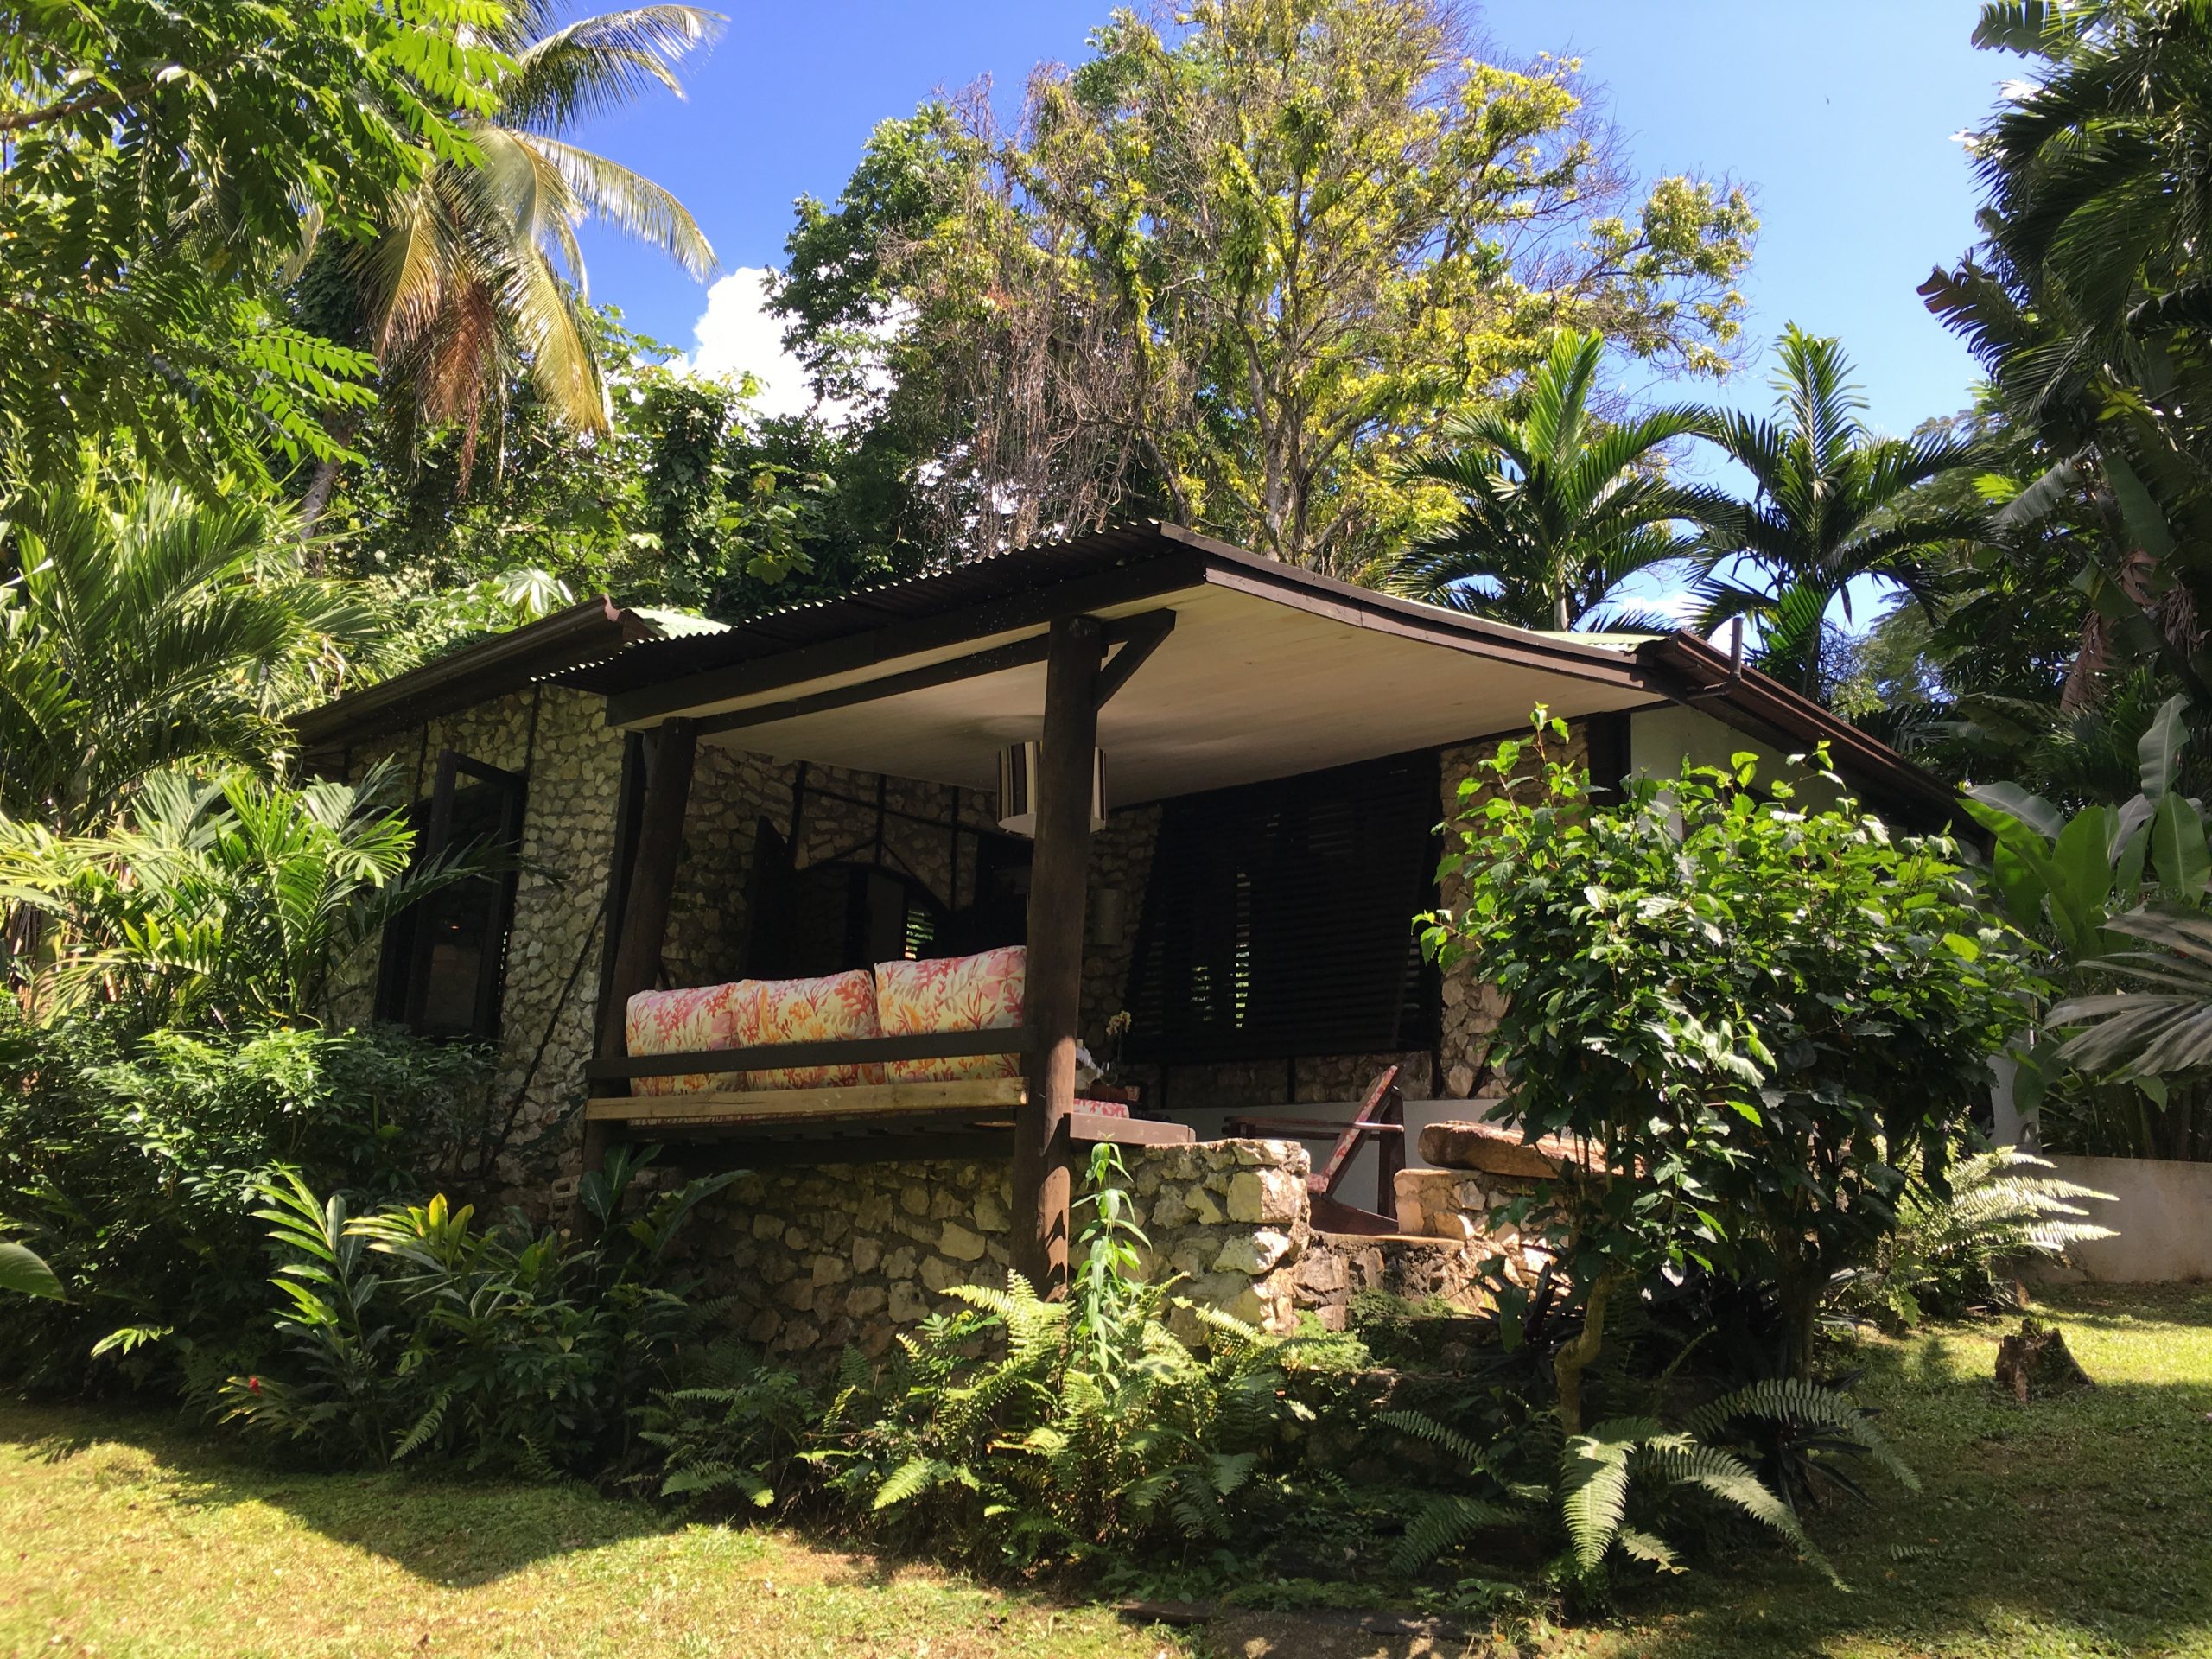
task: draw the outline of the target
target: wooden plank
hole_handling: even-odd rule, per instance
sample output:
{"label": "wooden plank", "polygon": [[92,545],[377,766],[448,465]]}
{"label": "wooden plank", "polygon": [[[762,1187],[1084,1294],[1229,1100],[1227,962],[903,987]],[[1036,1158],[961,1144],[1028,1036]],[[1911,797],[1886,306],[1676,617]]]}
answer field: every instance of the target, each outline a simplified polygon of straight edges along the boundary
{"label": "wooden plank", "polygon": [[712,1074],[895,1061],[1015,1055],[1027,1052],[1035,1038],[1027,1027],[868,1038],[849,1038],[633,1057],[613,1053],[587,1066],[587,1076],[592,1082],[609,1082],[639,1077]]}
{"label": "wooden plank", "polygon": [[639,1124],[651,1121],[674,1122],[699,1117],[742,1117],[763,1122],[952,1109],[1004,1109],[1018,1107],[1025,1098],[1026,1083],[1019,1077],[906,1083],[776,1090],[721,1090],[677,1095],[601,1096],[586,1102],[587,1120],[618,1120]]}
{"label": "wooden plank", "polygon": [[1048,637],[1039,635],[958,658],[803,696],[702,717],[699,722],[702,734],[711,735],[846,707],[1040,663],[1046,658]]}
{"label": "wooden plank", "polygon": [[1067,1120],[1069,1139],[1077,1142],[1108,1142],[1122,1145],[1160,1146],[1195,1143],[1195,1130],[1188,1124],[1154,1120],[1125,1118],[1077,1109],[1070,1112]]}
{"label": "wooden plank", "polygon": [[1070,1177],[1065,1161],[1066,1122],[1074,1104],[1084,953],[1094,753],[1097,728],[1096,690],[1106,631],[1096,618],[1075,615],[1052,623],[1039,767],[1037,811],[1027,930],[1025,1012],[1037,1038],[1027,1065],[1029,1096],[1016,1122],[1012,1174],[1014,1267],[1047,1297],[1065,1292],[1068,1268]]}

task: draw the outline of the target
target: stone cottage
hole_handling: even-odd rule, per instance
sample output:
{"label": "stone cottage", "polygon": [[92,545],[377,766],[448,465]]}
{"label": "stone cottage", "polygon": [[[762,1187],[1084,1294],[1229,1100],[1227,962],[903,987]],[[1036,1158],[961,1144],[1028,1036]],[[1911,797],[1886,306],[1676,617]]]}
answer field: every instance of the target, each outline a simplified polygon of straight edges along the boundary
{"label": "stone cottage", "polygon": [[[1456,895],[1435,887],[1440,822],[1458,811],[1458,784],[1540,703],[1570,721],[1571,747],[1599,786],[1749,748],[1773,769],[1823,741],[1848,787],[1901,828],[1947,824],[1949,791],[1874,741],[1696,638],[1537,633],[1357,588],[1151,524],[1042,546],[726,626],[594,600],[302,715],[294,727],[311,766],[357,780],[379,767],[416,805],[424,852],[480,842],[517,854],[517,873],[448,887],[401,918],[339,995],[336,1014],[497,1046],[496,1104],[512,1122],[500,1175],[510,1199],[555,1214],[613,1138],[652,1139],[687,1162],[747,1170],[724,1198],[721,1260],[753,1336],[790,1350],[851,1340],[876,1347],[957,1281],[1018,1266],[1044,1278],[1065,1270],[1070,1160],[1099,1140],[1121,1144],[1161,1260],[1210,1299],[1275,1325],[1378,1283],[1425,1295],[1465,1289],[1469,1254],[1408,1145],[1430,1119],[1480,1116],[1494,995],[1421,962],[1410,918]],[[998,1013],[958,1012],[987,962]],[[642,1039],[639,1010],[666,1015],[658,1046]],[[1224,1137],[1228,1125],[1254,1116],[1277,1128]]]}

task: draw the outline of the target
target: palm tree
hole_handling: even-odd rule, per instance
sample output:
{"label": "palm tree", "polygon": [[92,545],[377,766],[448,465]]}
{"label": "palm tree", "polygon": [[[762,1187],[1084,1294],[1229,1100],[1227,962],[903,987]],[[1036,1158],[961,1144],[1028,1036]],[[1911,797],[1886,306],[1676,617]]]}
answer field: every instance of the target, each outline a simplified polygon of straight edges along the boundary
{"label": "palm tree", "polygon": [[[487,409],[497,429],[505,385],[519,372],[559,420],[575,432],[602,433],[608,428],[601,368],[580,308],[589,291],[576,230],[589,218],[615,226],[664,251],[690,274],[703,278],[716,267],[713,251],[687,208],[661,185],[561,137],[579,123],[626,105],[653,86],[683,96],[671,61],[712,37],[720,20],[700,7],[652,3],[553,26],[550,0],[513,0],[493,41],[517,65],[501,87],[499,115],[462,124],[481,160],[443,160],[389,208],[375,238],[343,253],[355,323],[379,360],[405,426],[460,422],[463,477],[471,467]],[[303,503],[310,528],[329,500],[338,463],[319,465]]]}
{"label": "palm tree", "polygon": [[302,553],[289,515],[250,496],[202,499],[172,483],[92,474],[23,495],[0,529],[0,815],[74,834],[107,823],[138,779],[158,768],[208,756],[262,763],[285,741],[277,716],[384,626],[383,613],[359,598],[359,588],[305,580],[299,574]]}
{"label": "palm tree", "polygon": [[1976,446],[1945,430],[1898,439],[1876,435],[1864,421],[1865,404],[1837,340],[1808,334],[1792,324],[1779,343],[1776,411],[1771,419],[1714,410],[1707,435],[1752,475],[1753,494],[1708,516],[1699,589],[1706,602],[1700,626],[1708,630],[1738,617],[1756,621],[1763,631],[1760,661],[1765,671],[1811,696],[1825,691],[1824,652],[1827,613],[1855,581],[1871,576],[1901,585],[1925,607],[1933,609],[1937,582],[1929,556],[1946,543],[1978,539],[1986,528],[1980,507],[1920,493],[1920,486],[1976,461]]}
{"label": "palm tree", "polygon": [[1384,578],[1391,591],[1533,628],[1567,630],[1599,620],[1633,622],[1613,604],[1618,587],[1632,574],[1684,556],[1689,546],[1672,529],[1675,521],[1696,520],[1720,498],[1669,483],[1653,467],[1655,454],[1669,442],[1707,429],[1707,412],[1689,406],[1656,410],[1614,426],[1600,423],[1587,409],[1605,345],[1601,334],[1561,331],[1520,393],[1521,415],[1487,411],[1454,425],[1446,451],[1420,463],[1413,474],[1446,486],[1459,499],[1459,512],[1445,530],[1402,553]]}

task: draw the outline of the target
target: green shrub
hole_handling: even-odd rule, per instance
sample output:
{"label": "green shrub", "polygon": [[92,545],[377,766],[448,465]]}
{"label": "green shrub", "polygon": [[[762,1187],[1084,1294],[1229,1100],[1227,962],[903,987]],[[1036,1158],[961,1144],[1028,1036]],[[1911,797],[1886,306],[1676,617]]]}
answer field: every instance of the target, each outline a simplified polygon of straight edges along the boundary
{"label": "green shrub", "polygon": [[439,1195],[423,1205],[393,1205],[354,1216],[341,1196],[321,1199],[290,1173],[261,1188],[263,1218],[285,1259],[274,1282],[284,1298],[276,1325],[286,1345],[264,1371],[230,1377],[222,1389],[229,1419],[327,1459],[371,1465],[413,1458],[453,1458],[532,1476],[607,1473],[632,1456],[633,1418],[655,1388],[667,1383],[673,1353],[700,1321],[687,1281],[667,1278],[669,1247],[696,1203],[731,1179],[721,1176],[659,1192],[628,1210],[640,1159],[621,1149],[583,1183],[582,1203],[604,1230],[598,1243],[584,1246],[512,1219],[487,1227]]}
{"label": "green shrub", "polygon": [[640,1414],[639,1439],[659,1449],[662,1465],[656,1493],[705,1509],[723,1506],[734,1500],[762,1510],[794,1496],[791,1483],[823,1415],[824,1402],[796,1371],[769,1363],[759,1350],[742,1343],[724,1340],[681,1358],[681,1387],[658,1392]]}
{"label": "green shrub", "polygon": [[1342,1338],[1274,1337],[1216,1311],[1175,1304],[1202,1339],[1189,1342],[1169,1327],[1168,1284],[1145,1284],[1133,1276],[1140,1231],[1130,1217],[1119,1154],[1103,1145],[1094,1152],[1079,1270],[1067,1300],[1046,1303],[1017,1274],[1003,1290],[957,1286],[961,1311],[932,1318],[900,1339],[901,1356],[880,1379],[851,1375],[827,1415],[817,1460],[830,1471],[829,1484],[861,1516],[893,1538],[1016,1565],[1227,1541],[1283,1501],[1281,1486],[1266,1477],[1269,1454],[1315,1415],[1297,1386],[1307,1355],[1339,1363],[1348,1346]]}
{"label": "green shrub", "polygon": [[1592,1149],[1594,1169],[1568,1168],[1513,1211],[1516,1224],[1541,1225],[1585,1307],[1584,1331],[1556,1358],[1563,1428],[1580,1432],[1579,1376],[1601,1351],[1606,1306],[1662,1270],[1706,1269],[1775,1284],[1788,1325],[1793,1372],[1808,1378],[1818,1305],[1836,1274],[1866,1262],[1896,1226],[1908,1167],[1939,1193],[1959,1127],[1989,1094],[1988,1059],[2026,1020],[2022,994],[2035,987],[2014,951],[2018,935],[1980,911],[1955,846],[1942,838],[1897,838],[1847,800],[1831,811],[1800,808],[1787,782],[1758,780],[1754,756],[1628,784],[1618,805],[1596,801],[1586,771],[1558,763],[1547,750],[1567,729],[1540,714],[1534,744],[1501,743],[1487,778],[1462,784],[1467,810],[1444,873],[1465,880],[1465,907],[1432,918],[1425,944],[1446,965],[1464,961],[1507,995],[1492,1055],[1512,1089],[1505,1120],[1530,1137],[1557,1134]]}
{"label": "green shrub", "polygon": [[42,1389],[124,1382],[171,1387],[249,1364],[264,1332],[264,1240],[249,1212],[259,1186],[286,1166],[321,1186],[386,1196],[414,1190],[417,1164],[465,1137],[480,1110],[488,1062],[480,1050],[426,1043],[401,1033],[275,1029],[130,1036],[118,1019],[86,1013],[41,1027],[22,1023],[10,1006],[0,1013],[0,1074],[20,1080],[0,1094],[0,1221],[46,1258],[70,1287],[70,1300],[16,1310],[0,1326],[0,1375]]}
{"label": "green shrub", "polygon": [[1931,1314],[1955,1316],[1977,1303],[1993,1300],[2009,1306],[2013,1296],[1999,1269],[2026,1256],[2061,1261],[2073,1244],[2114,1236],[2112,1230],[2092,1223],[2080,1199],[2110,1199],[2112,1195],[2045,1173],[2055,1167],[2046,1160],[2006,1146],[1972,1154],[1955,1162],[1943,1193],[1916,1181],[1898,1205],[1898,1224],[1867,1268],[1851,1275],[1843,1287],[1843,1306],[1895,1328],[1910,1328]]}

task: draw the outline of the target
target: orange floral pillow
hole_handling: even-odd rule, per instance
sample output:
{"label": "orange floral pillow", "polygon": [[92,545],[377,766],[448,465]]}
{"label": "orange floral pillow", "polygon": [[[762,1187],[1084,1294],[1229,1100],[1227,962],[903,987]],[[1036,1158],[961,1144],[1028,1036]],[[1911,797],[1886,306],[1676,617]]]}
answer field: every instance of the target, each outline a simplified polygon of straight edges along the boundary
{"label": "orange floral pillow", "polygon": [[[1022,946],[1010,946],[966,957],[880,963],[876,967],[877,1005],[883,1033],[887,1036],[1018,1027],[1023,1020],[1026,952]],[[887,1062],[884,1068],[888,1080],[894,1082],[1008,1077],[1021,1075],[1020,1056],[1009,1054]]]}
{"label": "orange floral pillow", "polygon": [[[735,1046],[876,1037],[880,1034],[874,984],[868,971],[856,969],[815,979],[741,982],[734,1013]],[[882,1083],[884,1068],[876,1064],[794,1068],[745,1073],[731,1086],[763,1090],[854,1086]]]}
{"label": "orange floral pillow", "polygon": [[[737,1006],[747,987],[742,982],[698,988],[639,993],[631,996],[626,1008],[626,1050],[632,1058],[728,1048],[737,1045],[734,1033]],[[689,1075],[632,1078],[630,1088],[634,1095],[671,1095],[740,1087],[734,1076]]]}

